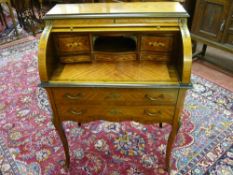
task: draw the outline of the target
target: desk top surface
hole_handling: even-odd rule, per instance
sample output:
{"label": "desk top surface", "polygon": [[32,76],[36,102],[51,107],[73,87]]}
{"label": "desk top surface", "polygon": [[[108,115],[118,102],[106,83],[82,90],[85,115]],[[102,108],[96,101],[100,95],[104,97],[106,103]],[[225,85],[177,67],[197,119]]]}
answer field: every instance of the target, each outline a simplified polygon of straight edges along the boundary
{"label": "desk top surface", "polygon": [[112,17],[188,17],[187,13],[181,4],[177,2],[132,2],[128,3],[93,3],[71,4],[59,4],[55,6],[45,15],[45,19],[74,18],[86,18],[90,17],[92,18],[105,17],[103,18]]}

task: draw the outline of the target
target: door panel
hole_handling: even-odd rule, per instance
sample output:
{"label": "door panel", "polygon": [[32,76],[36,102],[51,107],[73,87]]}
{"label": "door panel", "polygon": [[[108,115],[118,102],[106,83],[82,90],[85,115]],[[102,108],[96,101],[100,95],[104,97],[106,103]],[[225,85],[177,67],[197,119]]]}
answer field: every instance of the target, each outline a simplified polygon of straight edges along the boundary
{"label": "door panel", "polygon": [[227,15],[227,11],[229,7],[229,1],[227,0],[198,0],[196,6],[194,21],[193,25],[192,30],[193,33],[207,38],[216,41],[220,41],[224,30],[225,24],[225,20]]}

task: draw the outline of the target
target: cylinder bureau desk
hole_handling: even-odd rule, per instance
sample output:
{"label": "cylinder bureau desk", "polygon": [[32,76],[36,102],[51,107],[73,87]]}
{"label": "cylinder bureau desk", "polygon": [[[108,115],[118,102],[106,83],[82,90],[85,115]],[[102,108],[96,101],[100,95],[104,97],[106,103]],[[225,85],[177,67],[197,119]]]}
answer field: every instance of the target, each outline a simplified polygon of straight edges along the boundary
{"label": "cylinder bureau desk", "polygon": [[192,55],[190,35],[187,26],[187,20],[188,14],[178,2],[133,2],[131,3],[107,3],[85,4],[62,4],[54,6],[44,17],[46,25],[40,39],[39,48],[39,71],[42,87],[46,88],[53,113],[53,123],[62,141],[66,158],[66,166],[69,167],[70,162],[69,145],[61,122],[70,120],[82,123],[97,120],[103,120],[116,122],[127,121],[134,121],[146,124],[167,123],[172,126],[166,149],[166,168],[169,169],[172,146],[179,128],[180,118],[186,90],[191,87],[190,77],[191,71],[191,59]]}

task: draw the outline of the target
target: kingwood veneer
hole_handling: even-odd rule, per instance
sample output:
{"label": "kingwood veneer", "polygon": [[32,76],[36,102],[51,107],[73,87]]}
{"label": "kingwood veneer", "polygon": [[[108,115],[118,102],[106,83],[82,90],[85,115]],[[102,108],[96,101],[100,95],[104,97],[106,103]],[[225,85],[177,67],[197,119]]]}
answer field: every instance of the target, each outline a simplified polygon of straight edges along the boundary
{"label": "kingwood veneer", "polygon": [[170,124],[172,128],[168,141],[166,153],[166,168],[169,169],[169,162],[173,143],[179,127],[180,114],[183,104],[186,90],[191,87],[190,77],[191,67],[191,46],[190,35],[186,24],[188,15],[180,4],[175,2],[149,2],[147,3],[109,3],[87,4],[57,5],[48,12],[45,17],[46,26],[40,40],[39,49],[39,69],[41,82],[41,86],[47,90],[49,98],[53,111],[53,122],[63,143],[66,157],[66,164],[69,168],[70,158],[68,144],[62,125],[62,121],[72,120],[79,123],[88,122],[95,120],[105,120],[118,122],[127,120],[131,120],[148,124],[165,122]]}

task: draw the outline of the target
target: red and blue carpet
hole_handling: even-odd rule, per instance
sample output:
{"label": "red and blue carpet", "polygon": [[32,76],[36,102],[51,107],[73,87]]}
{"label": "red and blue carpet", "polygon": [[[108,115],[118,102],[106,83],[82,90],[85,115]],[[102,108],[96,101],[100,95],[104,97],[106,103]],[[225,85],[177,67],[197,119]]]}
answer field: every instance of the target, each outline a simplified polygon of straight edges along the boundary
{"label": "red and blue carpet", "polygon": [[[0,154],[0,169],[3,174],[47,175],[56,174],[87,175],[163,175],[167,173],[164,170],[164,155],[170,127],[166,125],[161,129],[157,124],[151,125],[144,125],[134,122],[113,123],[102,121],[88,123],[78,127],[76,123],[68,122],[64,124],[70,145],[71,155],[71,164],[70,171],[66,172],[63,167],[64,163],[64,154],[62,146],[58,136],[51,122],[51,110],[47,100],[47,96],[44,89],[38,87],[39,81],[37,66],[37,60],[38,41],[34,40],[7,47],[0,48]],[[233,133],[233,93],[215,84],[193,74],[192,81],[195,87],[187,93],[184,110],[182,116],[182,125],[176,140],[175,148],[173,149],[172,166],[171,174],[184,175],[222,174],[227,175],[233,174],[233,154],[232,149]]]}

